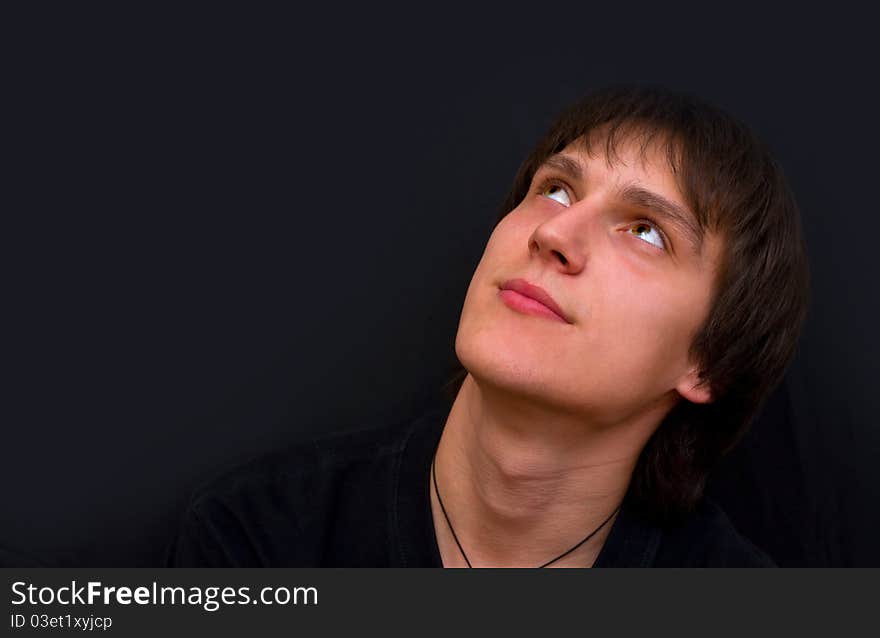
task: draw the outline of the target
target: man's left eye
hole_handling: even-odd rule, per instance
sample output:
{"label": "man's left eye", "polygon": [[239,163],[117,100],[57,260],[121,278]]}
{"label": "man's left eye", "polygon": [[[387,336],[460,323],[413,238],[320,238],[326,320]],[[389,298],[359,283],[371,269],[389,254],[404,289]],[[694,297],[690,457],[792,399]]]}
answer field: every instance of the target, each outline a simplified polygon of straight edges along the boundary
{"label": "man's left eye", "polygon": [[[648,222],[636,222],[630,229],[635,234],[641,238],[645,239],[646,242],[653,245],[659,249],[664,250],[666,247],[664,238],[658,230]],[[653,237],[653,240],[648,238]]]}

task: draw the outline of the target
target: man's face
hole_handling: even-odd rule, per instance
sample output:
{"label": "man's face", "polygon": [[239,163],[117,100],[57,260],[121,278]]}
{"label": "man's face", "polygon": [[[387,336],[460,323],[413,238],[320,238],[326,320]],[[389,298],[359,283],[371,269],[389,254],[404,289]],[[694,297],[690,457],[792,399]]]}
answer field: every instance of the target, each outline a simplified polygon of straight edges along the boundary
{"label": "man's face", "polygon": [[[660,197],[686,215],[695,229],[698,223],[685,204],[664,154],[652,147],[642,162],[637,144],[619,144],[619,159],[610,167],[601,153],[591,158],[579,145],[570,145],[537,171],[525,199],[498,224],[489,240],[467,291],[455,344],[458,358],[475,378],[536,402],[582,415],[599,424],[612,424],[660,409],[667,410],[682,397],[698,403],[712,400],[707,388],[694,388],[700,379],[687,353],[693,337],[708,315],[722,240],[707,232],[697,253],[684,226],[662,216]],[[569,321],[522,311],[531,303],[515,292],[501,290],[502,284],[517,278],[544,289],[555,301]]]}

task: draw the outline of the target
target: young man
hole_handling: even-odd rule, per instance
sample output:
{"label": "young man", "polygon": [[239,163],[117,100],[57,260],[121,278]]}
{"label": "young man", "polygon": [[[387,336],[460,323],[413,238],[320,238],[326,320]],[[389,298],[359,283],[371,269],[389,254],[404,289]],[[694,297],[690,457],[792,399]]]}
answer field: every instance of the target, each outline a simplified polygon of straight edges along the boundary
{"label": "young man", "polygon": [[724,113],[697,100],[658,89],[622,88],[593,93],[561,114],[521,167],[467,291],[454,348],[463,368],[451,401],[440,402],[412,420],[323,437],[245,466],[196,494],[169,558],[173,565],[574,567],[603,566],[771,566],[773,561],[735,530],[722,511],[702,495],[706,476],[717,459],[736,442],[784,374],[805,320],[809,289],[806,251],[797,208],[778,167],[748,129]]}

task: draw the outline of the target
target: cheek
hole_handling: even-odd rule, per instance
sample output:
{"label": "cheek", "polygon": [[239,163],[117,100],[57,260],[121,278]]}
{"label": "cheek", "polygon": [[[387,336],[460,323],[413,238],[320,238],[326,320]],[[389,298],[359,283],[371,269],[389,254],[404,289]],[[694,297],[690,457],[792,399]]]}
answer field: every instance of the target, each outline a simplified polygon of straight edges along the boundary
{"label": "cheek", "polygon": [[509,215],[495,227],[487,242],[480,259],[472,275],[468,291],[469,296],[475,287],[485,286],[493,282],[500,283],[499,279],[518,270],[522,270],[527,266],[529,257],[528,244],[531,233],[524,224]]}
{"label": "cheek", "polygon": [[529,238],[537,225],[535,220],[530,220],[522,211],[515,209],[500,221],[493,230],[484,249],[484,254],[508,254],[514,251],[521,253],[527,253]]}
{"label": "cheek", "polygon": [[664,370],[677,370],[685,362],[696,320],[694,315],[695,301],[692,295],[683,294],[673,286],[663,285],[656,278],[638,277],[616,277],[609,273],[606,286],[595,296],[591,296],[591,313],[584,325],[586,337],[585,348],[596,353],[610,365],[620,365],[622,376],[658,375],[665,378]]}

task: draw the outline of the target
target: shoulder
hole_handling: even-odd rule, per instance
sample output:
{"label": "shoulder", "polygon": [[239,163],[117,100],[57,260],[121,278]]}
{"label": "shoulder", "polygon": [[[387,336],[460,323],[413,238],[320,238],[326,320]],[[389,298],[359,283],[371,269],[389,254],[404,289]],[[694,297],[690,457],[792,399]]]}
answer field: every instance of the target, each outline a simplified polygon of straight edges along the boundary
{"label": "shoulder", "polygon": [[190,565],[255,566],[310,565],[322,554],[322,542],[331,524],[341,524],[339,511],[368,506],[383,497],[378,493],[390,478],[395,460],[408,435],[409,419],[399,419],[388,423],[372,421],[360,428],[299,438],[281,450],[258,457],[231,469],[202,485],[194,491],[182,519],[179,533],[166,556],[166,564],[179,566]]}
{"label": "shoulder", "polygon": [[682,521],[664,528],[663,539],[658,550],[654,566],[669,567],[776,567],[775,562],[760,548],[738,531],[728,516],[718,504],[709,498],[704,498],[692,514]]}
{"label": "shoulder", "polygon": [[219,497],[247,493],[252,490],[275,485],[287,486],[291,480],[300,481],[317,471],[372,462],[379,458],[394,454],[401,445],[406,436],[405,421],[390,423],[372,423],[360,428],[301,437],[279,450],[265,454],[226,471],[215,478],[203,484],[194,492],[193,501],[197,503]]}
{"label": "shoulder", "polygon": [[[281,450],[266,454],[235,467],[202,485],[194,492],[191,505],[201,510],[218,501],[246,501],[263,498],[274,491],[298,488],[300,492],[313,493],[308,482],[326,480],[328,473],[365,465],[373,465],[395,454],[405,438],[404,423],[374,424],[363,428],[323,434],[298,439]],[[275,502],[283,501],[282,494],[275,494]]]}

